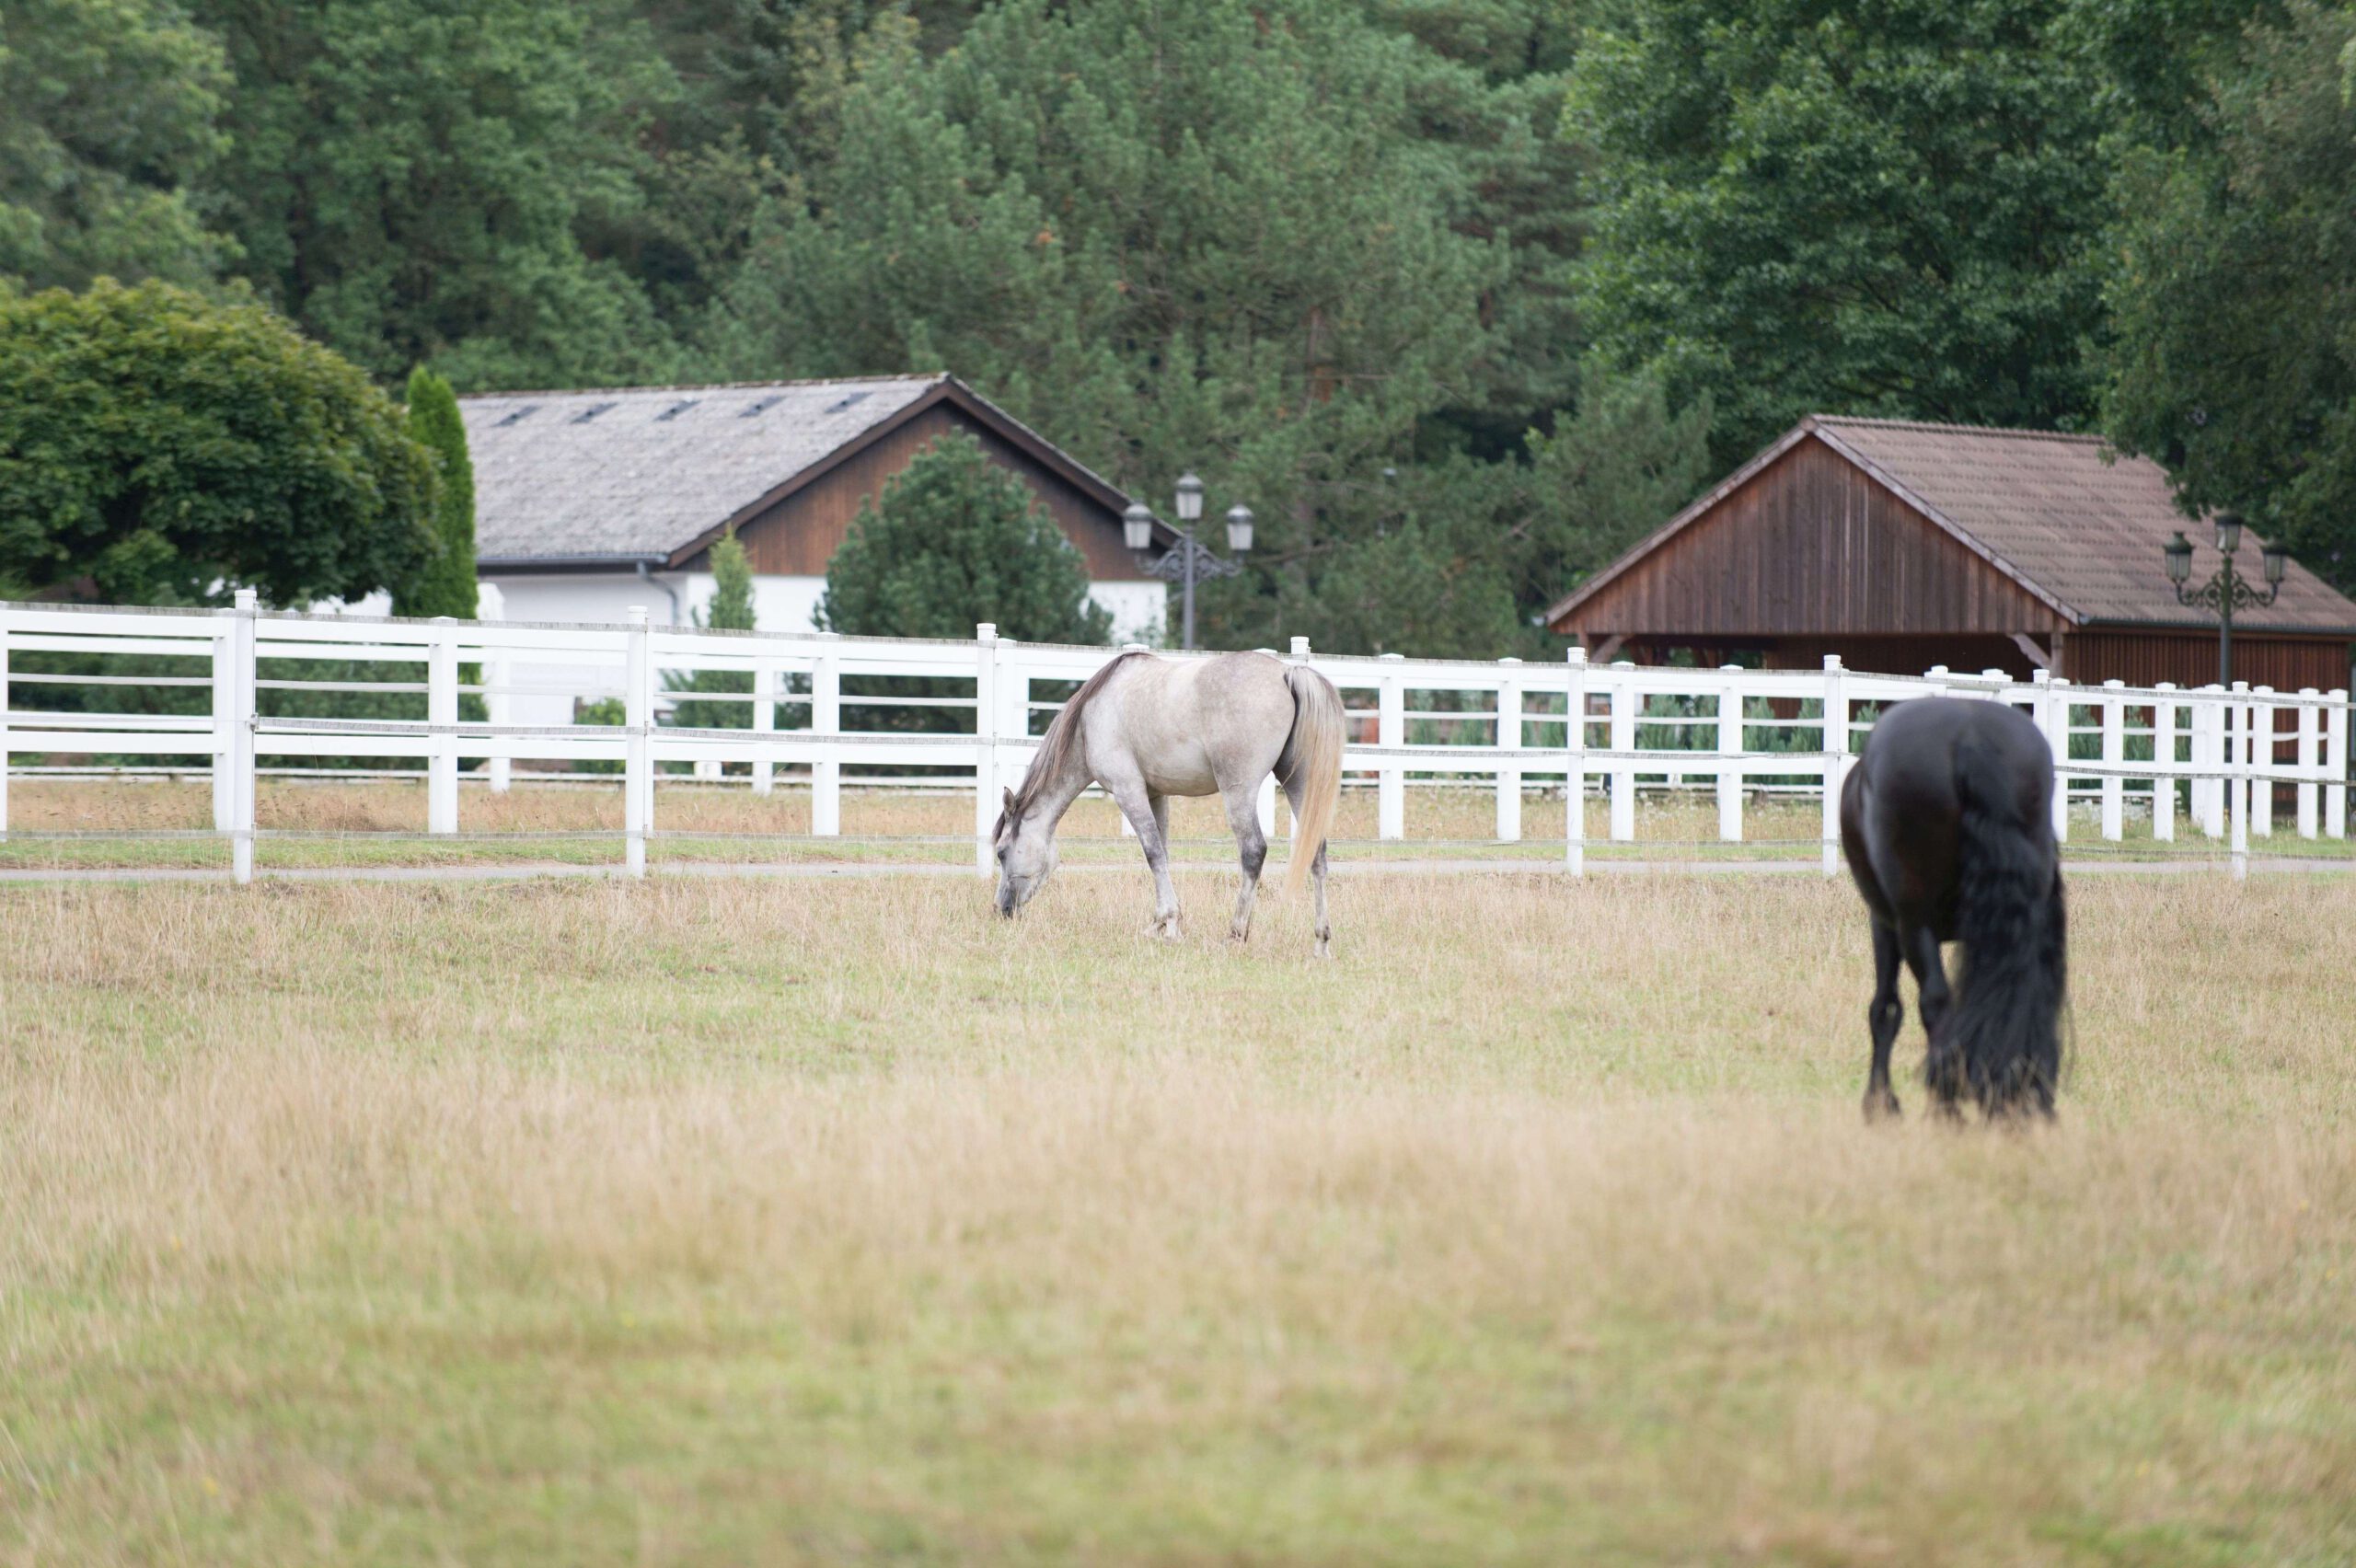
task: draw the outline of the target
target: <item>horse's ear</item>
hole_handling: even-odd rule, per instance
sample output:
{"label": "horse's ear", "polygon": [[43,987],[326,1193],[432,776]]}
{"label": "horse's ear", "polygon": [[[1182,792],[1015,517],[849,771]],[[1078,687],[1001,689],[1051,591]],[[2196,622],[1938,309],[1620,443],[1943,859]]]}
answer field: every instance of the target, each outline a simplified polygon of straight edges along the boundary
{"label": "horse's ear", "polygon": [[1011,812],[1015,799],[1010,786],[1003,790],[1003,803],[1005,808]]}

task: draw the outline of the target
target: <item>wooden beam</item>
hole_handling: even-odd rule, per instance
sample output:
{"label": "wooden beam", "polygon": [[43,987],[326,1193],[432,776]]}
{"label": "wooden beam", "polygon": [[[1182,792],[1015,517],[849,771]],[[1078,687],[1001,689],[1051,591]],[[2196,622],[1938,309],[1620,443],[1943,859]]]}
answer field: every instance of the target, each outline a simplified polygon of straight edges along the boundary
{"label": "wooden beam", "polygon": [[2029,660],[2033,667],[2042,669],[2050,669],[2050,655],[2048,651],[2039,647],[2032,635],[2028,633],[2016,631],[2010,634],[2012,640]]}
{"label": "wooden beam", "polygon": [[1610,662],[1627,640],[1627,634],[1610,634],[1589,651],[1589,663],[1602,663]]}

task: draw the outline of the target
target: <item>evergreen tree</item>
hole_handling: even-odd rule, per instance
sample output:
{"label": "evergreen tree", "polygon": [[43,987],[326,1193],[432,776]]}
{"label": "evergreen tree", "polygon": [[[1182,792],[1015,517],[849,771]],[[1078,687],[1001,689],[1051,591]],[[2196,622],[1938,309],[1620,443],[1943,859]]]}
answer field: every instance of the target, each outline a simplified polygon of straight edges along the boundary
{"label": "evergreen tree", "polygon": [[1102,644],[1111,633],[1110,616],[1090,598],[1084,560],[1020,478],[993,464],[973,436],[959,432],[936,440],[884,486],[880,502],[863,501],[848,536],[833,559],[816,615],[821,627],[848,634],[970,640],[976,622],[994,622],[1003,634],[1025,641]]}
{"label": "evergreen tree", "polygon": [[[708,629],[747,631],[756,629],[753,576],[747,552],[732,531],[714,543],[709,553],[715,591],[708,605],[690,612],[694,625]],[[671,722],[688,728],[741,729],[752,727],[751,705],[745,703],[683,701],[674,708]],[[737,672],[701,670],[665,676],[666,689],[676,692],[750,694],[754,690],[750,674]]]}
{"label": "evergreen tree", "polygon": [[475,556],[476,522],[473,475],[462,418],[451,385],[422,365],[413,370],[408,382],[406,421],[410,436],[434,455],[438,481],[435,510],[436,549],[419,573],[394,592],[393,613],[403,616],[475,618],[479,599]]}
{"label": "evergreen tree", "polygon": [[2340,589],[2356,594],[2356,107],[2348,73],[2356,70],[2356,14],[2300,3],[2281,24],[2254,33],[2246,57],[2217,84],[2210,144],[2173,154],[2146,151],[2130,160],[2121,177],[2122,238],[2111,294],[2118,327],[2105,428],[2123,449],[2149,455],[2168,467],[2188,509],[2237,509]]}

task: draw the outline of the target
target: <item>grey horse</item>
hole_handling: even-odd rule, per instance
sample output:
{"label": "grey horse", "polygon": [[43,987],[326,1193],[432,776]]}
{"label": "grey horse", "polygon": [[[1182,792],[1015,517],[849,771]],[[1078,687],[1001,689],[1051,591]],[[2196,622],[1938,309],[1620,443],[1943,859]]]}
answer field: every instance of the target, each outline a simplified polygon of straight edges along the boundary
{"label": "grey horse", "polygon": [[1245,940],[1267,847],[1256,812],[1260,783],[1273,773],[1288,797],[1295,819],[1288,881],[1296,890],[1306,871],[1314,871],[1316,952],[1331,953],[1326,896],[1326,841],[1338,795],[1345,714],[1336,688],[1314,671],[1258,652],[1178,661],[1131,651],[1112,661],[1085,682],[1053,721],[1020,787],[1008,790],[993,839],[999,868],[995,907],[1010,917],[1036,894],[1057,863],[1053,836],[1072,801],[1092,782],[1103,786],[1135,829],[1156,884],[1155,934],[1174,940],[1180,932],[1180,906],[1168,864],[1168,797],[1220,794],[1238,844],[1242,879],[1230,935]]}

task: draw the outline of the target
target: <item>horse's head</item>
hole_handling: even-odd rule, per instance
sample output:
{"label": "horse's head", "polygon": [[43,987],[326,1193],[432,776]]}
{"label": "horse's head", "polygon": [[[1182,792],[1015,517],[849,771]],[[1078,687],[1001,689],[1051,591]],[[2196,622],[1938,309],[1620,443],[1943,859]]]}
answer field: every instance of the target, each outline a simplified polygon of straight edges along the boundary
{"label": "horse's head", "polygon": [[999,868],[996,895],[997,913],[1010,917],[1034,895],[1055,868],[1057,859],[1054,836],[1055,824],[1045,811],[1019,809],[1014,791],[1005,790],[1004,806],[994,835],[994,847]]}

